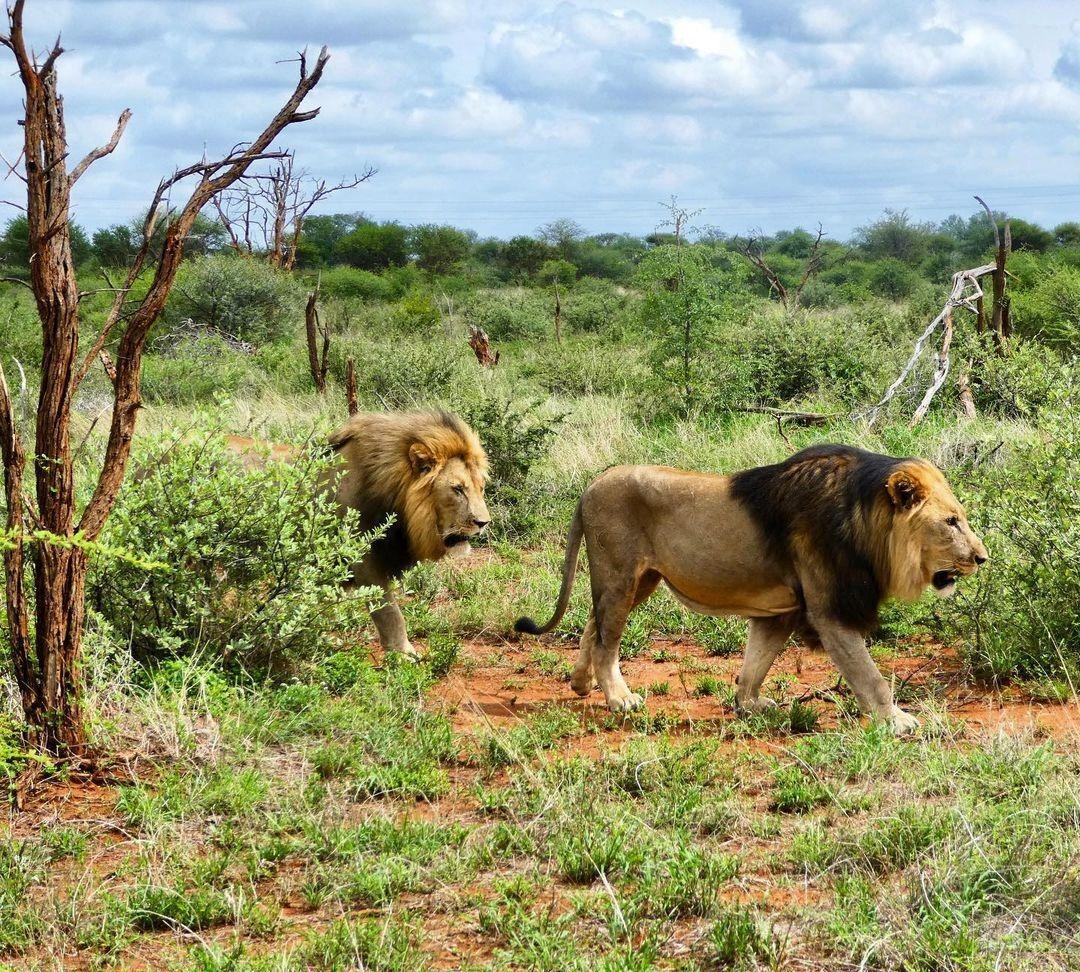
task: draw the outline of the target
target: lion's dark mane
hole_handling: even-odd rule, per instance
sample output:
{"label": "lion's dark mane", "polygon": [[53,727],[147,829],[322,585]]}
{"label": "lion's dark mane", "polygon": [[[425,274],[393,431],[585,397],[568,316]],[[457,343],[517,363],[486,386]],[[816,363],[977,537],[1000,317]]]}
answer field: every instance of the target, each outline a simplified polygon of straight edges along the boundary
{"label": "lion's dark mane", "polygon": [[866,633],[876,626],[879,608],[889,584],[882,574],[880,551],[884,536],[874,536],[887,528],[882,516],[886,484],[891,473],[906,460],[841,445],[823,445],[806,448],[782,462],[740,472],[731,477],[732,496],[746,507],[764,537],[769,555],[796,579],[801,575],[793,540],[816,552],[822,562],[817,566],[831,574],[830,614],[839,622]]}

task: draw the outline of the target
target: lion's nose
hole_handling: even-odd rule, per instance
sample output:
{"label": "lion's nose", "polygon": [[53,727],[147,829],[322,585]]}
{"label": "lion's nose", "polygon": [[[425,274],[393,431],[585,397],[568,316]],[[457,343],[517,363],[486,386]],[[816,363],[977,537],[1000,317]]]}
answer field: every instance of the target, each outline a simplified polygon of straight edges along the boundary
{"label": "lion's nose", "polygon": [[984,564],[988,561],[988,556],[976,554],[973,558],[975,563],[980,566]]}
{"label": "lion's nose", "polygon": [[488,520],[474,519],[474,523],[479,530],[483,530],[489,523],[490,521]]}

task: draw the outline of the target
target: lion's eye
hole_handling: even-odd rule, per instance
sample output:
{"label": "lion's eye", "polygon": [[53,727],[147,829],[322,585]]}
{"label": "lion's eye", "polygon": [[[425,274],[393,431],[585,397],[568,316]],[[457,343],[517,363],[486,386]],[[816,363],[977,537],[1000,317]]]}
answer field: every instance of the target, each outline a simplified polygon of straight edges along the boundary
{"label": "lion's eye", "polygon": [[957,516],[954,515],[947,518],[945,522],[951,527],[957,527],[959,524],[959,520]]}
{"label": "lion's eye", "polygon": [[454,492],[460,495],[465,495],[466,491],[464,484],[457,484],[453,486]]}

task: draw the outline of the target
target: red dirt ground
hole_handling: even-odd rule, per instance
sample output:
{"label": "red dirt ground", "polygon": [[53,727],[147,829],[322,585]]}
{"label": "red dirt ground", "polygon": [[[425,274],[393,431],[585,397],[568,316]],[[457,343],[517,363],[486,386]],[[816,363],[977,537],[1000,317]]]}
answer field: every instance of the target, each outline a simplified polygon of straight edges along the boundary
{"label": "red dirt ground", "polygon": [[[436,686],[433,694],[444,702],[458,731],[485,725],[505,726],[551,704],[581,712],[585,720],[600,722],[609,716],[599,688],[582,700],[558,674],[542,674],[536,653],[556,650],[568,666],[573,662],[577,646],[569,642],[470,642],[463,647],[461,663],[450,676]],[[945,704],[949,715],[975,730],[1029,730],[1058,737],[1080,730],[1080,705],[1034,702],[1017,691],[978,691],[960,681],[956,657],[939,646],[914,645],[896,657],[879,660],[880,668],[913,695],[931,697]],[[699,645],[689,641],[656,640],[636,658],[622,661],[622,669],[628,684],[637,691],[657,683],[668,683],[668,695],[651,694],[647,702],[648,712],[673,716],[679,729],[731,722],[735,715],[715,697],[694,695],[699,678],[709,674],[733,686],[742,656],[709,657]],[[838,672],[823,652],[790,647],[778,660],[769,677],[787,681],[787,698],[818,699],[838,688]],[[836,725],[835,707],[818,702],[822,726]]]}

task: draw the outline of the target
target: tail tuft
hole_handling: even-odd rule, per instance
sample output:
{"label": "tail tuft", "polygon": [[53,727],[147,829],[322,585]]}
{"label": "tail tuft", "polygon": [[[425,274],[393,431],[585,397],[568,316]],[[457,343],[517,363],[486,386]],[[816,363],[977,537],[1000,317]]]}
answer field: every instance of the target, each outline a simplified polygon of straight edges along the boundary
{"label": "tail tuft", "polygon": [[542,633],[541,627],[532,619],[528,617],[522,617],[517,620],[514,625],[514,630],[519,633],[538,635]]}

